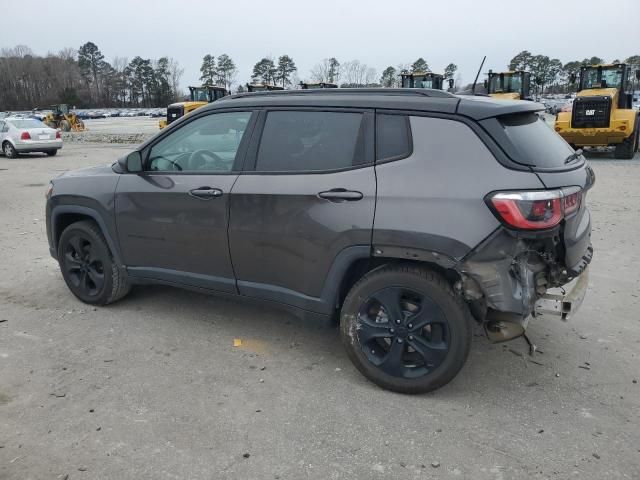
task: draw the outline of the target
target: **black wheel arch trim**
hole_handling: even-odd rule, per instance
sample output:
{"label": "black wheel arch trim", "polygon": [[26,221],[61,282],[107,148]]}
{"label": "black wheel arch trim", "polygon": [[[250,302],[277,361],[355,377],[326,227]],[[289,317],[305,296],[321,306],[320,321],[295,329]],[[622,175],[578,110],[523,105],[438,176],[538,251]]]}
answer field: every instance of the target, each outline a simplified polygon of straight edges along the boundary
{"label": "black wheel arch trim", "polygon": [[50,250],[52,254],[55,253],[57,257],[58,240],[62,232],[56,230],[57,221],[60,216],[66,214],[77,214],[89,217],[95,221],[103,234],[116,263],[119,267],[123,266],[118,245],[114,240],[110,233],[105,221],[97,211],[89,207],[74,205],[57,205],[52,208],[50,225],[52,234],[51,239],[51,246]]}

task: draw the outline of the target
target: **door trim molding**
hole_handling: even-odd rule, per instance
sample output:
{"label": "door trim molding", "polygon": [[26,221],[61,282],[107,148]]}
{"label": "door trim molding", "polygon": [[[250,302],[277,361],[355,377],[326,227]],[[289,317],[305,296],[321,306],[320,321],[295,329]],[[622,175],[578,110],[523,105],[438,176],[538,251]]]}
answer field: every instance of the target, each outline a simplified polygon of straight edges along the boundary
{"label": "door trim molding", "polygon": [[231,293],[238,293],[234,279],[230,278],[187,272],[169,269],[150,267],[127,267],[127,273],[134,282],[136,278],[147,280],[154,280],[195,287]]}

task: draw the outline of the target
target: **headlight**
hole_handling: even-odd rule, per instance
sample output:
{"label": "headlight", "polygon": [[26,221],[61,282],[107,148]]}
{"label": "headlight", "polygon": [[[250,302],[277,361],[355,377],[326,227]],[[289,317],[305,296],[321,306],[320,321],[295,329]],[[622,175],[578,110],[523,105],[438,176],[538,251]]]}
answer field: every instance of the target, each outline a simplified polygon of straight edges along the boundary
{"label": "headlight", "polygon": [[51,182],[50,181],[45,192],[45,198],[48,200],[51,196],[53,189],[53,183]]}

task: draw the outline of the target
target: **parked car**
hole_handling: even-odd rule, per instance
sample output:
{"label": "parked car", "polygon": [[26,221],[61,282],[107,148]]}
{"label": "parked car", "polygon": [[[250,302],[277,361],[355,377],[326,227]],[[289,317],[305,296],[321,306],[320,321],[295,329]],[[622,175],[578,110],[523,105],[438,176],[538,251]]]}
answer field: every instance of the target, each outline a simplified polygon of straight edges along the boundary
{"label": "parked car", "polygon": [[30,118],[22,118],[8,117],[0,120],[0,144],[2,147],[2,151],[7,158],[15,158],[21,153],[41,152],[53,157],[63,145],[60,132],[49,127],[39,120]]}
{"label": "parked car", "polygon": [[[304,316],[339,319],[342,340],[352,362],[367,378],[383,387],[408,394],[438,389],[455,377],[466,361],[472,337],[472,318],[484,325],[491,340],[505,340],[522,335],[530,318],[555,309],[559,318],[574,314],[586,290],[587,267],[591,260],[590,217],[585,201],[595,177],[584,159],[538,117],[541,104],[456,96],[436,90],[338,89],[242,94],[222,99],[185,116],[112,165],[66,173],[50,182],[46,205],[47,233],[51,255],[57,259],[70,292],[86,303],[106,305],[125,296],[132,286],[157,283],[264,300]],[[564,294],[548,295],[547,289],[571,283]]]}

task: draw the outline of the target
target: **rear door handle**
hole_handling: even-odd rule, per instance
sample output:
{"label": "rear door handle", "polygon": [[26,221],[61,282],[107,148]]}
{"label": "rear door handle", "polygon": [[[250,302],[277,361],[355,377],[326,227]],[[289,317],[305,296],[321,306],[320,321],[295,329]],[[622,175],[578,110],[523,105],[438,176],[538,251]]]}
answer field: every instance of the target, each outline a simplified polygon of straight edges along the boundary
{"label": "rear door handle", "polygon": [[321,192],[318,193],[318,197],[334,202],[355,201],[363,199],[363,194],[358,191],[347,190],[343,188],[335,188],[330,190]]}
{"label": "rear door handle", "polygon": [[189,195],[199,199],[205,200],[209,200],[215,198],[223,196],[223,191],[217,188],[207,187],[199,187],[201,188],[194,189],[189,191]]}

